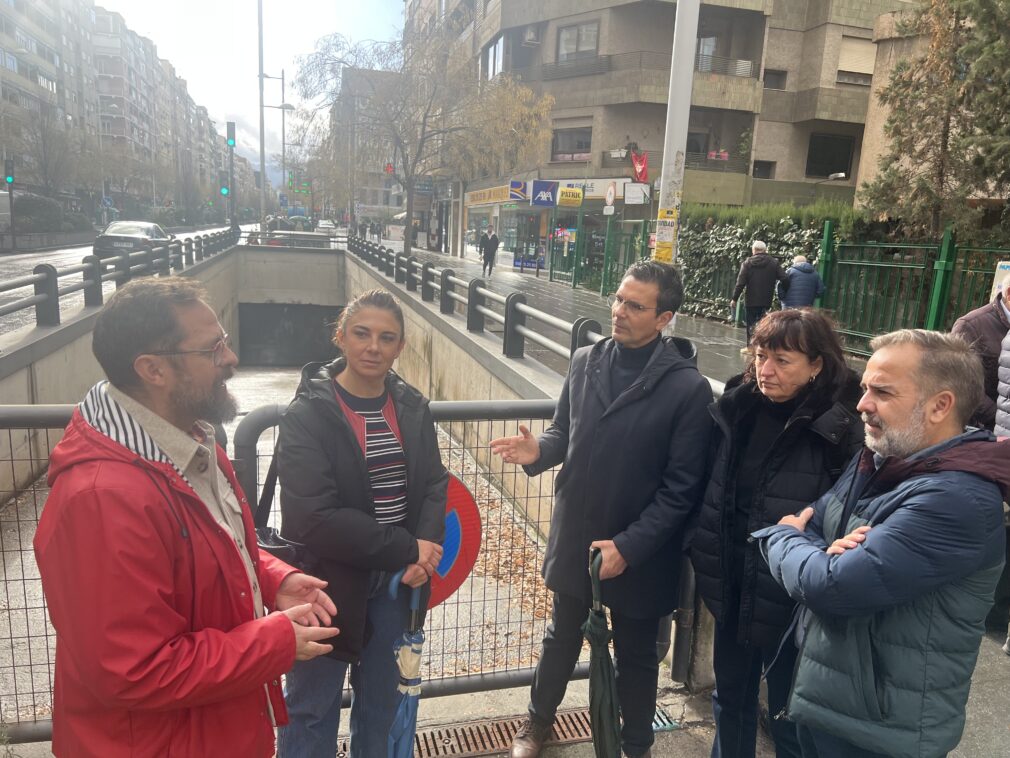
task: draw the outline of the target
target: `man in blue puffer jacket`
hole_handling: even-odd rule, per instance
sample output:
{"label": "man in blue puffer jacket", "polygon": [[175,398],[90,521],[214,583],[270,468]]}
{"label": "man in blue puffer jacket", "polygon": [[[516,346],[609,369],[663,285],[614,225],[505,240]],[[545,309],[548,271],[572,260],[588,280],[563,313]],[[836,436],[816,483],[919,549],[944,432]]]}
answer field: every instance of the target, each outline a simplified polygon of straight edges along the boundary
{"label": "man in blue puffer jacket", "polygon": [[789,280],[788,288],[783,288],[779,282],[775,287],[783,308],[799,308],[812,306],[817,298],[822,296],[825,291],[825,285],[819,274],[811,263],[802,255],[798,255],[793,258],[792,264],[785,273]]}
{"label": "man in blue puffer jacket", "polygon": [[983,394],[982,364],[966,343],[956,336],[922,330],[903,330],[876,338],[863,378],[864,394],[858,406],[866,428],[866,447],[832,489],[797,516],[785,516],[777,525],[755,533],[775,578],[803,608],[797,634],[800,652],[786,714],[797,722],[804,758],[940,758],[957,746],[964,727],[964,711],[986,616],[1004,560],[1002,503],[1010,488],[1010,442],[998,442],[990,432],[964,427]]}

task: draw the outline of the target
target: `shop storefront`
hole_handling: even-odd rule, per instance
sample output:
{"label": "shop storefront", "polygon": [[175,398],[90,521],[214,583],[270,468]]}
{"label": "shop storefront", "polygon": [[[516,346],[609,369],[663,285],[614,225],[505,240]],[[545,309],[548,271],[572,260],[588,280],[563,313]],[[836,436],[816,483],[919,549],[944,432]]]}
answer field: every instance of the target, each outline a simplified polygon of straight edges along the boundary
{"label": "shop storefront", "polygon": [[499,228],[499,220],[502,204],[509,204],[509,184],[500,186],[467,192],[464,196],[465,226],[466,232],[466,244],[470,246],[476,246],[480,235],[489,226],[494,227],[501,240],[501,232]]}

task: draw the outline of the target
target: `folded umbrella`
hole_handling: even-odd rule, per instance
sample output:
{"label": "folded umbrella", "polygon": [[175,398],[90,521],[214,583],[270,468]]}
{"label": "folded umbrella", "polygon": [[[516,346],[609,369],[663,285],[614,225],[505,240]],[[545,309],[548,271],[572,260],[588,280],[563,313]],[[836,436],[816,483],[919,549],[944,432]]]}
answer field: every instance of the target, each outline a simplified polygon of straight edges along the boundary
{"label": "folded umbrella", "polygon": [[592,584],[593,604],[586,621],[581,628],[590,646],[589,705],[594,751],[597,758],[620,758],[620,720],[615,671],[608,644],[612,637],[601,601],[599,573],[603,555],[598,548],[591,552],[590,573]]}
{"label": "folded umbrella", "polygon": [[[407,627],[401,639],[394,643],[393,654],[397,662],[400,677],[397,687],[400,699],[388,738],[388,758],[413,758],[418,705],[421,688],[420,668],[423,645],[425,637],[422,627],[425,610],[420,608],[421,586],[411,590],[410,614]],[[392,578],[389,588],[390,595],[396,598],[404,571],[400,571]]]}

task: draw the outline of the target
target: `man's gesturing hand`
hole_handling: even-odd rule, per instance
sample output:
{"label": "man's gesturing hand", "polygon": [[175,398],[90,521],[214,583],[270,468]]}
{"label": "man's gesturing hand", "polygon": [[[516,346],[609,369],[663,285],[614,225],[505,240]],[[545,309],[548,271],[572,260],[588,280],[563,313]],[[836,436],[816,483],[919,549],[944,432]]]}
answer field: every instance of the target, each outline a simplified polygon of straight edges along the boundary
{"label": "man's gesturing hand", "polygon": [[793,527],[802,532],[805,531],[806,526],[814,514],[814,509],[811,507],[807,507],[798,516],[790,515],[785,516],[777,523],[780,525],[785,525]]}
{"label": "man's gesturing hand", "polygon": [[620,575],[627,569],[627,563],[612,540],[593,541],[590,546],[590,549],[599,548],[602,554],[602,561],[600,571],[600,579],[603,580],[612,578]]}
{"label": "man's gesturing hand", "polygon": [[417,565],[424,569],[428,576],[432,575],[440,562],[443,552],[442,546],[437,543],[421,539],[417,539],[418,553]]}
{"label": "man's gesturing hand", "polygon": [[850,549],[855,548],[866,539],[865,534],[872,529],[869,525],[865,525],[856,528],[853,532],[841,538],[836,540],[827,548],[826,553],[829,555],[840,555]]}
{"label": "man's gesturing hand", "polygon": [[321,643],[320,640],[328,639],[339,634],[339,629],[335,627],[324,627],[307,625],[307,618],[313,616],[312,603],[305,603],[280,612],[291,621],[296,643],[296,660],[304,661],[332,652],[332,645]]}
{"label": "man's gesturing hand", "polygon": [[277,610],[284,611],[308,603],[311,608],[311,613],[306,616],[304,623],[310,626],[328,626],[337,612],[336,607],[333,602],[323,590],[326,586],[327,582],[304,573],[290,573],[282,582],[278,589],[275,599],[275,606]]}
{"label": "man's gesturing hand", "polygon": [[536,462],[540,456],[540,450],[538,441],[526,426],[519,425],[520,435],[500,438],[490,441],[490,447],[492,452],[498,455],[506,462],[521,465],[527,465]]}

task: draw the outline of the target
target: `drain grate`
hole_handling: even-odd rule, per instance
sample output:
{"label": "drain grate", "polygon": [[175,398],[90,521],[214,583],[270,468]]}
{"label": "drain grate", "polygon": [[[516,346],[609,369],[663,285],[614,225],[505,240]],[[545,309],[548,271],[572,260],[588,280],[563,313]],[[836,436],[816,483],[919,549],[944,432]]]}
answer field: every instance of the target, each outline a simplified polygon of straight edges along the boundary
{"label": "drain grate", "polygon": [[[441,758],[446,755],[461,758],[492,755],[507,752],[514,736],[522,724],[524,718],[512,718],[474,722],[455,726],[426,729],[418,732],[415,738],[415,758]],[[592,735],[588,708],[558,712],[548,745],[584,742],[591,740]],[[653,722],[654,731],[671,731],[679,728],[679,724],[663,708],[658,707]],[[345,758],[349,755],[347,740],[339,744],[337,758]]]}

